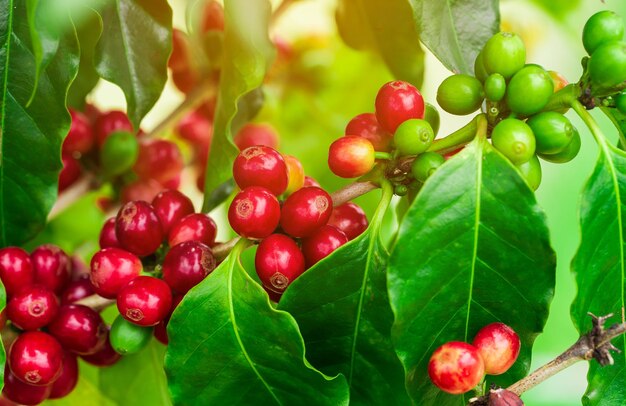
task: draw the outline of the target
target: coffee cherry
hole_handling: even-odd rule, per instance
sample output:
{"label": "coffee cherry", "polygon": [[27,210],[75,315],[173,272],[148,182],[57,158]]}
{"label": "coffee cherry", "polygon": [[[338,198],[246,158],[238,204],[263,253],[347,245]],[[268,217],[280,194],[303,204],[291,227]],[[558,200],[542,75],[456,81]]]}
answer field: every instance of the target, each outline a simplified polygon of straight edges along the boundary
{"label": "coffee cherry", "polygon": [[267,189],[276,195],[282,194],[286,189],[288,185],[288,175],[286,163],[281,155],[275,150],[271,148],[263,146],[253,146],[241,151],[235,160],[233,166],[233,173],[234,179],[238,186],[242,189],[252,186],[259,186]]}
{"label": "coffee cherry", "polygon": [[193,213],[184,217],[173,225],[169,233],[168,242],[170,247],[172,247],[186,241],[197,241],[209,246],[214,245],[217,232],[217,227],[213,219],[206,214],[202,213]]}
{"label": "coffee cherry", "polygon": [[45,244],[36,248],[30,255],[34,271],[34,282],[43,286],[51,290],[56,293],[60,293],[67,283],[69,282],[71,269],[71,262],[66,253],[56,246],[51,244]]}
{"label": "coffee cherry", "polygon": [[167,326],[172,314],[176,308],[180,303],[184,297],[183,295],[177,294],[172,296],[172,303],[167,316],[157,324],[154,328],[153,334],[155,338],[163,344],[167,345],[169,341],[167,333]]}
{"label": "coffee cherry", "polygon": [[83,154],[91,150],[95,141],[94,135],[88,118],[82,113],[70,108],[69,110],[71,117],[71,124],[70,129],[63,143],[62,150],[63,154],[74,154],[76,153]]}
{"label": "coffee cherry", "polygon": [[136,137],[133,133],[126,131],[115,131],[108,136],[101,147],[100,154],[100,163],[105,176],[112,177],[120,175],[131,169],[137,160],[139,149],[139,145]]}
{"label": "coffee cherry", "polygon": [[285,192],[288,195],[303,187],[304,183],[304,169],[300,161],[296,158],[290,155],[283,155],[283,157],[287,166],[288,174],[288,184],[287,188]]}
{"label": "coffee cherry", "polygon": [[262,241],[258,247],[255,258],[255,268],[258,275],[264,285],[270,290],[278,293],[282,293],[290,283],[303,273],[305,269],[304,257],[294,240],[284,235],[278,234],[273,234]]}
{"label": "coffee cherry", "polygon": [[591,80],[592,86],[601,90],[609,89],[620,84],[626,80],[626,43],[619,41],[604,43],[595,50],[588,64],[588,69]]}
{"label": "coffee cherry", "polygon": [[329,149],[328,164],[331,170],[335,175],[346,178],[352,178],[361,176],[369,172],[373,167],[375,163],[375,151],[371,142],[366,139],[356,136],[345,136],[338,139],[331,144]]}
{"label": "coffee cherry", "polygon": [[62,162],[63,166],[59,174],[58,183],[58,193],[61,193],[72,185],[77,181],[81,174],[81,168],[79,162],[75,158],[70,155],[62,155]]}
{"label": "coffee cherry", "polygon": [[141,256],[149,255],[155,252],[159,247],[163,239],[163,235],[162,228],[157,215],[154,209],[149,203],[142,201],[134,201],[125,204],[119,211],[116,220],[116,235],[119,242],[123,248],[136,255]]}
{"label": "coffee cherry", "polygon": [[345,131],[345,135],[359,136],[370,141],[376,151],[389,151],[392,138],[392,135],[383,129],[378,122],[374,113],[364,113],[354,117],[347,125]]}
{"label": "coffee cherry", "polygon": [[585,49],[591,56],[599,46],[605,43],[613,41],[619,41],[623,39],[624,31],[624,24],[621,17],[613,11],[605,10],[596,13],[587,20],[583,29],[582,40]]}
{"label": "coffee cherry", "polygon": [[133,169],[140,179],[153,179],[161,183],[164,183],[180,174],[184,166],[182,155],[177,145],[170,141],[159,139],[155,139],[142,142],[139,145],[139,152],[135,163]]}
{"label": "coffee cherry", "polygon": [[536,149],[537,153],[548,154],[555,154],[560,152],[566,148],[572,140],[575,129],[569,120],[562,114],[555,112],[543,112],[534,116],[527,120],[527,124],[532,130],[536,140]]}
{"label": "coffee cherry", "polygon": [[435,137],[434,132],[430,125],[426,120],[420,119],[412,119],[404,122],[398,127],[394,135],[394,142],[398,151],[401,156],[412,155],[417,155],[426,151],[432,143]]}
{"label": "coffee cherry", "polygon": [[626,114],[626,91],[622,91],[622,92],[615,96],[614,98],[615,102],[615,106],[621,114]]}
{"label": "coffee cherry", "polygon": [[4,286],[6,292],[9,297],[25,286],[31,285],[34,281],[35,273],[30,257],[26,251],[18,247],[8,247],[0,249],[0,278]]}
{"label": "coffee cherry", "polygon": [[45,287],[37,285],[31,285],[23,288],[12,297],[7,306],[7,317],[17,327],[23,330],[35,330],[43,327],[47,325],[53,320],[57,313],[59,305],[58,300],[54,293]]}
{"label": "coffee cherry", "polygon": [[29,331],[19,335],[10,348],[8,360],[11,371],[20,381],[33,385],[48,385],[58,378],[61,371],[63,353],[63,349],[57,340],[49,334],[37,331]]}
{"label": "coffee cherry", "polygon": [[[4,369],[4,387],[2,391],[3,396],[10,401],[20,405],[38,405],[46,400],[51,392],[52,386],[47,384],[43,386],[27,384],[18,379],[10,370],[7,363]],[[9,406],[15,406],[13,403]]]}
{"label": "coffee cherry", "polygon": [[489,75],[486,70],[483,58],[483,51],[481,50],[478,54],[474,62],[474,72],[475,76],[479,81],[484,82]]}
{"label": "coffee cherry", "polygon": [[507,88],[506,101],[511,111],[525,116],[529,116],[537,113],[545,107],[554,91],[554,83],[551,77],[543,68],[533,65],[529,65],[517,72],[510,81]]}
{"label": "coffee cherry", "polygon": [[212,253],[210,248],[204,244],[194,241],[187,241],[172,247],[165,257],[163,264],[163,279],[172,289],[181,294],[185,293],[200,282],[216,268],[216,260]]}
{"label": "coffee cherry", "polygon": [[105,139],[112,133],[116,131],[124,131],[133,132],[133,127],[126,113],[114,110],[102,114],[95,120],[93,127],[97,144],[100,148],[104,143]]}
{"label": "coffee cherry", "polygon": [[194,110],[181,119],[176,126],[176,133],[183,139],[189,142],[192,146],[206,149],[211,143],[213,131],[213,123],[198,110]]}
{"label": "coffee cherry", "polygon": [[445,161],[444,157],[436,153],[432,152],[425,152],[417,157],[413,162],[411,166],[411,173],[415,179],[421,182],[425,182],[427,178],[431,176],[439,166],[441,166]]}
{"label": "coffee cherry", "polygon": [[425,103],[425,108],[424,119],[428,122],[432,129],[435,135],[438,133],[440,126],[440,115],[436,107],[429,103]]}
{"label": "coffee cherry", "polygon": [[439,347],[433,354],[430,359],[428,366],[428,373],[433,383],[442,390],[451,394],[461,394],[469,391],[475,387],[482,379],[485,373],[485,367],[479,351],[472,345],[462,342],[449,342]]}
{"label": "coffee cherry", "polygon": [[309,268],[330,254],[338,248],[348,242],[348,238],[344,232],[333,226],[325,225],[318,229],[310,236],[302,240],[302,250],[305,259],[306,267]]}
{"label": "coffee cherry", "polygon": [[368,226],[368,220],[365,213],[361,207],[352,202],[348,202],[341,205],[334,207],[327,224],[335,227],[342,231],[347,236],[349,240],[352,240],[364,232]]}
{"label": "coffee cherry", "polygon": [[569,82],[567,80],[563,75],[558,72],[550,70],[548,72],[553,81],[554,87],[554,91],[555,93],[567,86]]}
{"label": "coffee cherry", "polygon": [[120,196],[121,203],[127,203],[133,201],[144,201],[148,202],[153,200],[159,192],[165,188],[160,183],[153,179],[147,179],[143,180],[139,179],[128,184],[122,188]]}
{"label": "coffee cherry", "polygon": [[233,141],[239,150],[242,151],[250,147],[257,146],[265,146],[273,149],[277,149],[279,144],[279,137],[276,131],[268,124],[262,124],[248,123],[241,128],[234,137]]}
{"label": "coffee cherry", "polygon": [[506,82],[503,76],[497,73],[494,73],[486,78],[484,86],[484,90],[486,99],[493,102],[498,102],[504,98],[506,91]]}
{"label": "coffee cherry", "polygon": [[60,297],[61,304],[71,304],[91,295],[95,293],[94,289],[89,279],[82,279],[70,282],[66,287]]}
{"label": "coffee cherry", "polygon": [[476,335],[473,342],[484,362],[485,373],[491,375],[500,375],[507,371],[513,364],[519,355],[521,343],[519,337],[512,328],[502,323],[491,323],[480,330]]}
{"label": "coffee cherry", "polygon": [[534,155],[530,160],[526,162],[516,166],[524,178],[529,187],[533,190],[537,190],[541,182],[542,178],[542,172],[541,165],[537,156],[538,155]]}
{"label": "coffee cherry", "polygon": [[166,190],[157,195],[152,202],[152,205],[160,222],[164,235],[168,235],[173,225],[177,223],[179,220],[188,215],[194,213],[194,209],[193,204],[189,198],[182,193],[176,190]]}
{"label": "coffee cherry", "polygon": [[570,161],[575,158],[580,150],[581,146],[581,138],[578,132],[574,126],[574,133],[572,139],[570,143],[565,149],[558,153],[554,154],[538,154],[543,160],[554,163],[565,163]]}
{"label": "coffee cherry", "polygon": [[409,119],[416,118],[420,119],[424,117],[424,100],[419,90],[409,83],[402,81],[392,81],[382,86],[375,99],[376,117],[382,128],[390,133],[394,133],[399,125],[403,122]]}
{"label": "coffee cherry", "polygon": [[316,187],[304,187],[291,195],[287,198],[283,205],[280,217],[280,225],[285,232],[293,237],[307,237],[311,235],[319,228],[326,224],[331,215],[333,206],[331,197],[327,192],[320,188]]}
{"label": "coffee cherry", "polygon": [[127,355],[137,353],[147,345],[152,335],[152,327],[145,327],[134,324],[126,320],[122,316],[117,316],[111,327],[110,336],[111,347],[118,353],[122,355]]}
{"label": "coffee cherry", "polygon": [[52,386],[49,399],[59,399],[64,397],[71,393],[77,385],[78,379],[78,364],[76,356],[64,350],[61,373]]}
{"label": "coffee cherry", "polygon": [[[228,216],[229,222],[234,231],[243,237],[261,239],[270,235],[277,227],[281,217],[281,209],[278,201],[274,195],[267,189],[261,187],[251,186],[238,193],[233,200],[229,208]],[[290,198],[298,193],[305,189],[301,189],[291,195]]]}
{"label": "coffee cherry", "polygon": [[170,288],[167,283],[159,279],[148,276],[139,276],[131,281],[124,287],[120,291],[117,297],[117,307],[122,317],[131,322],[141,326],[153,326],[157,324],[166,317],[170,309],[172,301],[172,297]]}
{"label": "coffee cherry", "polygon": [[437,101],[444,110],[452,114],[459,115],[467,115],[479,109],[484,99],[483,87],[480,81],[472,76],[461,74],[457,74],[448,77],[441,83],[437,91]]}
{"label": "coffee cherry", "polygon": [[487,74],[499,73],[507,80],[511,78],[515,73],[524,67],[526,56],[526,50],[522,40],[516,33],[500,32],[490,38],[485,45],[482,51],[482,60]]}
{"label": "coffee cherry", "polygon": [[92,258],[90,267],[91,271],[90,280],[96,293],[106,298],[115,298],[122,287],[139,275],[142,269],[142,263],[136,256],[124,250],[117,248],[106,248],[96,252]]}
{"label": "coffee cherry", "polygon": [[304,183],[303,187],[308,187],[312,186],[316,187],[321,188],[320,184],[313,178],[309,176],[305,176]]}
{"label": "coffee cherry", "polygon": [[121,355],[115,351],[111,345],[110,340],[110,333],[107,328],[106,334],[106,338],[104,344],[101,349],[92,354],[86,355],[81,355],[81,358],[86,362],[93,365],[100,367],[104,367],[113,365],[121,359]]}
{"label": "coffee cherry", "polygon": [[115,231],[116,218],[113,217],[106,220],[102,227],[99,237],[99,245],[101,249],[105,248],[114,247],[120,247]]}
{"label": "coffee cherry", "polygon": [[507,118],[498,123],[494,128],[491,134],[493,146],[514,164],[518,165],[528,161],[532,157],[535,152],[535,139],[532,131],[528,125],[520,120],[512,118]]}
{"label": "coffee cherry", "polygon": [[106,338],[106,327],[99,313],[86,306],[73,304],[61,306],[56,317],[48,327],[51,334],[62,344],[64,348],[75,353],[85,355],[92,354],[101,349]]}
{"label": "coffee cherry", "polygon": [[201,26],[203,33],[214,30],[215,31],[224,31],[224,12],[223,8],[221,4],[214,0],[209,0],[205,5],[203,10]]}

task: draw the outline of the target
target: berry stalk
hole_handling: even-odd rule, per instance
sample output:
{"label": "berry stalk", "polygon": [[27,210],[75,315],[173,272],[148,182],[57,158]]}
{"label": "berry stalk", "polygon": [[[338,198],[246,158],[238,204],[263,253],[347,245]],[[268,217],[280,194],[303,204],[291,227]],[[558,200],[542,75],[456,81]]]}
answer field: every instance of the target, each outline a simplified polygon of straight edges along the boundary
{"label": "berry stalk", "polygon": [[338,190],[331,194],[332,202],[335,207],[348,202],[379,187],[376,183],[369,181],[363,182],[355,182],[344,187]]}
{"label": "berry stalk", "polygon": [[477,115],[475,118],[463,127],[443,138],[434,140],[433,144],[426,150],[430,152],[437,152],[444,154],[452,151],[470,142],[476,135],[477,131],[478,119],[483,115]]}

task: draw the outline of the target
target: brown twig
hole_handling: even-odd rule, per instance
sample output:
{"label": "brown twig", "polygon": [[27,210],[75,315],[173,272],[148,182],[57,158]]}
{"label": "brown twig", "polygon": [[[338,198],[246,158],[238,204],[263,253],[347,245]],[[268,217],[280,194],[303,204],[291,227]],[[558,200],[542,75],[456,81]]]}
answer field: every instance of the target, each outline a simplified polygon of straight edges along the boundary
{"label": "brown twig", "polygon": [[351,200],[355,198],[365,194],[380,187],[376,183],[369,181],[363,182],[355,182],[344,187],[338,190],[331,194],[332,201],[334,206],[338,206]]}

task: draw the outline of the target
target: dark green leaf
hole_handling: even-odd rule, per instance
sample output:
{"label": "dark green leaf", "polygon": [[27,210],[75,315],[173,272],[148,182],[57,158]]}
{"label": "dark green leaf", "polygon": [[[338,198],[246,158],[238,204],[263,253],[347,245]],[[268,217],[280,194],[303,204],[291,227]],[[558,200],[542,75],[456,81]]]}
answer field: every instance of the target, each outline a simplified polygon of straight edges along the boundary
{"label": "dark green leaf", "polygon": [[137,130],[142,119],[157,101],[167,80],[167,61],[172,49],[172,12],[166,0],[113,0],[102,12],[103,24],[104,29],[96,48],[95,59],[96,69],[101,77],[118,85],[123,90],[126,97],[128,115]]}
{"label": "dark green leaf", "polygon": [[[238,152],[232,141],[233,121],[238,111],[240,99],[261,86],[268,65],[274,54],[274,48],[268,36],[268,26],[271,7],[267,0],[227,0],[224,3],[225,23],[223,60],[213,132],[213,136],[205,180],[205,191],[210,192],[231,177],[232,163]],[[208,211],[208,197],[203,204],[203,210]]]}
{"label": "dark green leaf", "polygon": [[396,78],[412,82],[416,87],[421,87],[424,71],[424,54],[419,43],[419,37],[416,27],[413,12],[409,3],[404,0],[388,0],[383,2],[375,0],[339,0],[336,17],[339,33],[347,44],[356,49],[368,49],[379,54]]}
{"label": "dark green leaf", "polygon": [[96,85],[99,80],[99,76],[94,64],[94,56],[96,45],[102,32],[102,20],[99,14],[93,9],[88,9],[85,16],[77,20],[77,34],[80,45],[80,63],[78,73],[69,90],[68,97],[68,105],[78,109],[82,110],[84,106],[86,97]]}
{"label": "dark green leaf", "polygon": [[57,12],[61,11],[60,2],[55,2],[35,0],[27,0],[27,11],[29,23],[31,39],[31,46],[35,59],[36,68],[35,73],[35,79],[31,95],[31,97],[34,97],[40,76],[43,70],[50,62],[56,53],[59,46],[60,38],[60,29]]}
{"label": "dark green leaf", "polygon": [[618,148],[622,150],[626,149],[626,115],[625,115],[615,108],[600,107],[603,112],[613,123],[618,132],[619,136]]}
{"label": "dark green leaf", "polygon": [[395,316],[393,335],[397,352],[405,367],[407,388],[414,402],[420,405],[459,405],[462,401],[459,397],[442,393],[431,383],[427,373],[427,365],[432,352],[443,343],[450,341],[472,341],[476,332],[487,324],[498,321],[509,325],[520,335],[522,346],[520,357],[509,372],[501,376],[488,378],[488,382],[506,385],[522,377],[528,371],[533,341],[542,330],[546,320],[555,282],[555,256],[550,246],[546,218],[537,204],[534,195],[512,165],[485,141],[476,139],[454,158],[448,161],[429,178],[406,214],[400,228],[398,238],[391,255],[388,278],[390,300]]}
{"label": "dark green leaf", "polygon": [[0,126],[1,130],[0,181],[0,246],[22,243],[35,235],[43,226],[57,194],[57,180],[61,165],[60,153],[62,140],[69,130],[70,118],[65,106],[67,90],[78,69],[78,49],[74,31],[61,38],[57,52],[41,73],[35,96],[30,104],[26,107],[34,87],[37,68],[36,61],[31,45],[30,31],[24,2],[15,2],[8,0],[0,0]]}
{"label": "dark green leaf", "polygon": [[499,0],[474,0],[464,1],[442,0],[411,0],[417,20],[421,40],[446,67],[456,73],[472,74],[475,59],[487,40],[500,29]]}
{"label": "dark green leaf", "polygon": [[242,405],[256,404],[263,405],[295,405],[304,402],[308,405],[348,405],[348,388],[344,377],[328,378],[310,366],[304,356],[304,343],[295,320],[289,313],[273,309],[265,292],[242,268],[238,258],[243,245],[241,241],[226,260],[209,276],[187,294],[172,316],[168,326],[169,343],[165,363],[174,404],[189,405],[207,404]]}
{"label": "dark green leaf", "polygon": [[360,236],[342,247],[307,271],[290,286],[279,303],[279,309],[290,312],[296,319],[307,345],[307,355],[312,364],[327,374],[344,373],[350,384],[351,404],[375,405],[390,404],[410,404],[403,383],[403,368],[394,352],[391,340],[391,330],[393,315],[389,306],[386,285],[386,270],[388,254],[380,239],[380,230],[392,193],[390,186],[385,186],[382,199],[368,229]]}

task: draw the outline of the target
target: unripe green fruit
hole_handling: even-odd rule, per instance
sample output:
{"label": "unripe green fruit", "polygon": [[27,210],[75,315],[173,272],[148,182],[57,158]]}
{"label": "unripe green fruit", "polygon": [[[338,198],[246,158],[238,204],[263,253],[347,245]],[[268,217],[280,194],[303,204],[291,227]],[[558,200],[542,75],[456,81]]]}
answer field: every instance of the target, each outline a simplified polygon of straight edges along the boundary
{"label": "unripe green fruit", "polygon": [[538,154],[543,160],[554,163],[565,163],[570,161],[575,158],[580,150],[581,146],[581,139],[579,133],[574,126],[574,133],[572,139],[570,143],[565,149],[558,153],[549,155],[547,154]]}
{"label": "unripe green fruit", "polygon": [[420,119],[409,119],[411,120],[404,121],[397,129],[393,137],[395,145],[401,156],[410,155],[415,155],[420,154],[427,150],[434,140],[434,132],[430,125],[426,120]]}
{"label": "unripe green fruit", "polygon": [[394,194],[398,196],[405,196],[408,192],[408,187],[405,185],[396,185],[394,188]]}
{"label": "unripe green fruit", "polygon": [[533,190],[537,190],[541,182],[542,178],[542,171],[540,162],[537,155],[533,155],[529,161],[516,166],[524,178],[529,187]]}
{"label": "unripe green fruit", "polygon": [[619,41],[604,43],[595,50],[588,63],[588,69],[591,80],[592,86],[597,89],[605,90],[621,84],[626,80],[626,43]]}
{"label": "unripe green fruit", "polygon": [[626,91],[615,96],[615,106],[622,114],[626,114]]}
{"label": "unripe green fruit", "polygon": [[474,63],[474,72],[475,76],[479,81],[484,82],[488,75],[483,60],[483,52],[481,51],[477,56]]}
{"label": "unripe green fruit", "polygon": [[595,14],[588,19],[583,29],[582,41],[586,51],[590,55],[601,45],[608,42],[622,40],[624,33],[624,26],[622,18],[613,11],[604,10]]}
{"label": "unripe green fruit", "polygon": [[536,149],[537,153],[546,154],[555,154],[564,150],[572,141],[575,130],[570,121],[563,115],[557,112],[542,112],[530,118],[527,122],[535,135],[536,143]]}
{"label": "unripe green fruit", "polygon": [[427,178],[433,174],[435,170],[445,162],[443,156],[433,152],[425,152],[425,153],[417,157],[412,164],[411,169],[412,174],[415,179],[420,181],[425,182]]}
{"label": "unripe green fruit", "polygon": [[516,73],[510,81],[507,90],[506,101],[511,111],[524,116],[529,116],[537,113],[545,107],[554,91],[554,84],[552,78],[546,71],[539,67],[531,65],[523,68]]}
{"label": "unripe green fruit", "polygon": [[123,131],[119,131],[111,134],[106,138],[100,152],[100,160],[103,171],[106,176],[116,176],[124,173],[131,169],[135,163],[138,155],[139,148],[137,139],[135,135],[129,132]]}
{"label": "unripe green fruit", "polygon": [[126,355],[136,353],[146,346],[152,336],[153,328],[139,326],[128,321],[120,315],[118,315],[111,327],[109,339],[110,338],[111,345],[115,351],[122,355]]}
{"label": "unripe green fruit", "polygon": [[484,88],[485,95],[486,99],[493,102],[497,102],[501,100],[504,96],[506,92],[506,82],[503,76],[497,73],[489,75],[485,81]]}
{"label": "unripe green fruit", "polygon": [[459,115],[465,115],[473,112],[480,108],[484,98],[482,86],[479,80],[472,76],[461,74],[457,74],[449,77],[444,80],[439,87],[437,93],[437,101],[444,110],[452,114]]}
{"label": "unripe green fruit", "polygon": [[523,41],[517,34],[505,32],[499,32],[490,38],[485,45],[482,52],[483,56],[482,58],[487,74],[497,73],[501,74],[505,79],[511,78],[516,72],[524,67],[526,56],[526,50]]}
{"label": "unripe green fruit", "polygon": [[425,109],[424,118],[430,125],[435,135],[438,133],[440,126],[440,115],[436,107],[429,103],[425,103]]}
{"label": "unripe green fruit", "polygon": [[507,118],[498,123],[494,128],[491,135],[493,146],[512,162],[515,166],[521,164],[530,160],[535,152],[535,138],[531,129],[527,124],[520,120],[512,118]]}

